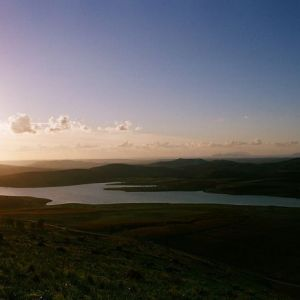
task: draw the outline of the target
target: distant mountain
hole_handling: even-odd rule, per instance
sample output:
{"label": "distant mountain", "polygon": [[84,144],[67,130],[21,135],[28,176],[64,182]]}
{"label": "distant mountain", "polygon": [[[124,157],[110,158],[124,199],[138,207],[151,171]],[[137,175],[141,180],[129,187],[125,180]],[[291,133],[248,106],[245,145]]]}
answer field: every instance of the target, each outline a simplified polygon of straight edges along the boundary
{"label": "distant mountain", "polygon": [[85,169],[56,170],[39,172],[13,173],[0,176],[0,186],[25,187],[35,187],[58,186],[117,181],[144,185],[146,184],[155,185],[157,190],[203,190],[213,192],[236,194],[250,194],[273,195],[295,197],[300,197],[300,157],[288,160],[272,162],[254,163],[225,160],[218,160],[208,161],[201,159],[178,159],[170,161],[162,161],[146,165],[112,164]]}
{"label": "distant mountain", "polygon": [[181,158],[177,159],[168,161],[161,161],[150,164],[153,166],[167,167],[172,168],[183,168],[193,166],[198,166],[203,165],[209,163],[205,160],[201,159],[186,159]]}
{"label": "distant mountain", "polygon": [[46,168],[56,170],[78,169],[87,169],[99,166],[116,163],[138,164],[142,164],[145,163],[145,159],[144,161],[140,160],[120,159],[94,159],[92,160],[50,160],[38,161],[34,161],[29,164],[29,166],[33,167],[42,168]]}
{"label": "distant mountain", "polygon": [[253,156],[250,153],[246,152],[229,152],[225,153],[217,153],[212,155],[213,158],[223,159],[227,158],[226,159],[245,158],[250,158]]}
{"label": "distant mountain", "polygon": [[20,173],[29,172],[36,172],[47,171],[47,169],[34,167],[17,166],[9,165],[5,165],[1,164],[0,167],[0,176],[16,174]]}
{"label": "distant mountain", "polygon": [[113,164],[87,169],[81,169],[61,170],[41,172],[32,172],[2,176],[0,176],[0,186],[25,187],[43,187],[71,185],[92,183],[114,181],[123,181],[129,178],[155,178],[180,177],[182,173],[178,170],[174,170],[170,168],[157,167],[153,167],[141,165]]}

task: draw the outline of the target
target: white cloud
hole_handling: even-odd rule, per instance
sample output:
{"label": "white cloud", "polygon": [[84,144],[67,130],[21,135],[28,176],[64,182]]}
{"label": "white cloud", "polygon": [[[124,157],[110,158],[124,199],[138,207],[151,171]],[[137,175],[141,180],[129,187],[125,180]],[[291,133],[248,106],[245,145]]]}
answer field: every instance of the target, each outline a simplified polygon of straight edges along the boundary
{"label": "white cloud", "polygon": [[53,133],[70,130],[77,130],[85,132],[90,132],[91,128],[85,124],[78,121],[71,120],[69,116],[65,115],[62,115],[57,118],[51,117],[49,118],[48,122],[38,122],[40,123],[33,122],[31,118],[26,114],[20,113],[9,117],[7,123],[1,123],[0,128],[3,131],[8,129],[16,134],[33,133],[31,134],[44,132],[49,133]]}
{"label": "white cloud", "polygon": [[89,132],[91,131],[91,128],[88,126],[79,122],[77,122],[78,125],[80,130],[82,131]]}
{"label": "white cloud", "polygon": [[72,125],[72,123],[69,117],[70,116],[62,115],[55,119],[54,117],[51,117],[48,122],[48,125],[47,130],[50,132],[57,132],[71,129]]}
{"label": "white cloud", "polygon": [[46,131],[49,132],[57,132],[76,129],[83,131],[87,131],[86,132],[90,131],[90,129],[87,125],[83,124],[80,122],[76,121],[72,121],[69,116],[65,115],[62,115],[57,118],[52,117],[50,118],[46,127]]}
{"label": "white cloud", "polygon": [[10,130],[15,133],[17,134],[28,133],[36,133],[36,129],[34,124],[32,123],[31,119],[28,115],[24,114],[16,114],[18,115],[10,116],[8,120]]}
{"label": "white cloud", "polygon": [[255,145],[262,145],[263,143],[261,139],[256,139],[250,144]]}
{"label": "white cloud", "polygon": [[126,121],[119,123],[114,124],[116,125],[115,128],[118,131],[127,131],[131,129],[132,124],[131,122],[127,120],[128,121]]}
{"label": "white cloud", "polygon": [[75,130],[85,132],[92,132],[93,130],[112,133],[113,132],[134,132],[141,131],[143,127],[137,126],[133,126],[132,121],[127,120],[120,122],[115,122],[114,126],[106,127],[102,127],[100,126],[94,129],[83,123],[79,121],[73,120],[67,115],[61,115],[57,117],[51,117],[45,122],[33,122],[29,115],[20,113],[10,117],[9,118],[7,123],[0,123],[0,130],[4,131],[8,129],[14,133],[18,134],[31,133],[58,133],[64,131],[68,131]]}
{"label": "white cloud", "polygon": [[119,122],[115,122],[114,125],[115,126],[109,126],[105,127],[99,126],[97,128],[98,131],[114,132],[122,132],[137,131],[141,131],[143,127],[137,126],[134,127],[132,122],[128,120],[124,120],[126,121]]}

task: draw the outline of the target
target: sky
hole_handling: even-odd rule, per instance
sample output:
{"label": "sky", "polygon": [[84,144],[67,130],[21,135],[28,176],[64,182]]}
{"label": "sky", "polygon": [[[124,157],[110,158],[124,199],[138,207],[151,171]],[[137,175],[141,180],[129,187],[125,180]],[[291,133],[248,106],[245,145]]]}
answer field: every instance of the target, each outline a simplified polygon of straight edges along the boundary
{"label": "sky", "polygon": [[300,152],[300,1],[234,0],[185,0],[119,0],[98,1],[54,0],[0,0],[0,160],[37,159],[190,157],[223,156],[269,156],[292,155]]}

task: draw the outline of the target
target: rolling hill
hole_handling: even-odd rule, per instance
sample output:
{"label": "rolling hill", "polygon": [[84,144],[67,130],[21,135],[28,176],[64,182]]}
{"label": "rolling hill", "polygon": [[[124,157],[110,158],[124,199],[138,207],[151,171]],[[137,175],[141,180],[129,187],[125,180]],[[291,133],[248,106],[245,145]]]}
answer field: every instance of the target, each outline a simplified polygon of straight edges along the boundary
{"label": "rolling hill", "polygon": [[[0,186],[13,187],[35,187],[58,186],[117,181],[133,184],[149,185],[156,185],[156,189],[152,187],[149,191],[178,190],[202,190],[210,192],[237,194],[247,194],[268,195],[290,197],[300,197],[300,159],[296,158],[283,161],[264,163],[246,163],[224,160],[218,160],[208,161],[200,159],[179,159],[171,161],[165,161],[144,165],[112,164],[86,169],[77,169],[35,172],[29,172],[4,175],[0,176]],[[138,187],[129,191],[139,191]],[[142,191],[147,191],[144,186]],[[130,190],[124,187],[124,190]]]}

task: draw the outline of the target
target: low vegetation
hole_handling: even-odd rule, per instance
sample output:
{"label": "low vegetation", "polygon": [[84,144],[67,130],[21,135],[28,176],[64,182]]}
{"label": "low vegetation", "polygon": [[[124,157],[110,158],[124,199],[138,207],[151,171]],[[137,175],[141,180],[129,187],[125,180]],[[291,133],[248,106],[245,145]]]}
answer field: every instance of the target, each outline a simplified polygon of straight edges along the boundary
{"label": "low vegetation", "polygon": [[267,299],[271,295],[275,300],[280,297],[269,287],[264,285],[264,281],[249,275],[240,273],[229,267],[207,262],[173,250],[158,246],[152,243],[144,243],[132,239],[112,236],[100,236],[84,233],[74,232],[50,227],[37,222],[27,222],[22,220],[2,218],[0,229],[0,251],[2,259],[0,263],[0,299],[115,299],[229,299],[237,298],[244,299]]}
{"label": "low vegetation", "polygon": [[[294,209],[274,207],[252,207],[215,205],[151,204],[93,205],[70,204],[54,206],[45,206],[46,200],[38,199],[35,204],[33,199],[13,198],[15,208],[2,204],[0,212],[1,220],[0,250],[1,256],[7,258],[0,261],[0,298],[9,299],[297,299],[300,289],[299,269],[300,265],[299,245],[300,223],[300,209]],[[0,203],[10,202],[10,197],[0,199]]]}

